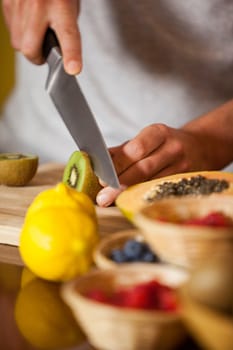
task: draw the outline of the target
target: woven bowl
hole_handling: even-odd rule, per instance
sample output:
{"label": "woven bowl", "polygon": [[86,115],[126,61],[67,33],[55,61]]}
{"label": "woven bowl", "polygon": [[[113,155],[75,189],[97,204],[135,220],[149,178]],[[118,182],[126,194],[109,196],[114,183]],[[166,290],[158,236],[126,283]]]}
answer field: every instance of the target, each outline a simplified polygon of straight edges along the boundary
{"label": "woven bowl", "polygon": [[220,350],[233,350],[233,318],[225,316],[223,313],[218,312],[202,303],[197,301],[192,297],[191,297],[189,292],[187,286],[182,286],[179,291],[180,299],[182,306],[182,318],[186,327],[195,340],[200,344],[203,349]]}
{"label": "woven bowl", "polygon": [[[210,196],[162,199],[142,209],[134,218],[134,224],[139,228],[145,239],[153,250],[158,254],[163,261],[187,268],[195,268],[200,264],[204,263],[209,256],[213,256],[217,250],[223,250],[227,248],[229,243],[233,241],[233,227],[223,228],[219,228],[207,226],[193,226],[176,223],[175,221],[188,219],[196,217],[202,217],[214,211],[219,211],[227,215],[233,220],[233,196],[210,195]],[[158,220],[160,218],[166,219],[164,221]]]}
{"label": "woven bowl", "polygon": [[97,267],[104,269],[112,268],[120,265],[119,264],[119,263],[114,262],[110,257],[111,251],[114,249],[121,249],[126,241],[130,239],[134,239],[138,241],[143,242],[145,241],[143,236],[139,231],[135,229],[130,229],[132,230],[127,230],[121,231],[105,236],[100,242],[97,246],[94,252],[94,260]]}
{"label": "woven bowl", "polygon": [[103,350],[147,350],[158,349],[163,350],[174,349],[176,345],[182,343],[186,333],[178,311],[169,313],[164,312],[124,308],[109,305],[97,302],[85,297],[85,293],[96,288],[109,292],[122,287],[127,287],[154,279],[158,279],[163,283],[175,288],[176,289],[186,282],[188,277],[185,270],[178,268],[165,266],[158,264],[151,266],[140,264],[128,265],[120,265],[119,267],[105,270],[95,270],[79,278],[64,285],[62,289],[62,295],[65,301],[71,308],[80,326],[86,334],[89,341],[95,348]]}

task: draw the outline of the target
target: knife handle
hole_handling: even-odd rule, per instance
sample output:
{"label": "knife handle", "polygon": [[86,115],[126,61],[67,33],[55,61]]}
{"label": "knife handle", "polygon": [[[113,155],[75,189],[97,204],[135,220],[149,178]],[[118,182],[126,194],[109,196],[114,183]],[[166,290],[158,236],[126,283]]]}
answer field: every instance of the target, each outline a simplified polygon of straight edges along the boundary
{"label": "knife handle", "polygon": [[48,28],[46,32],[43,44],[42,51],[44,59],[46,60],[52,48],[56,47],[60,47],[58,40],[55,33],[52,29]]}

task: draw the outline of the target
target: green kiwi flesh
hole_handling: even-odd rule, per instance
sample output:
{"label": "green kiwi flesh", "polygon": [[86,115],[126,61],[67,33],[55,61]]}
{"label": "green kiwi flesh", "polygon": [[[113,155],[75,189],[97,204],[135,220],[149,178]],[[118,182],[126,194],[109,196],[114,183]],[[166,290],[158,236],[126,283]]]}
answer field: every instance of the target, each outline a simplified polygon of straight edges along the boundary
{"label": "green kiwi flesh", "polygon": [[29,154],[13,153],[0,153],[0,184],[10,186],[23,186],[27,184],[33,178],[36,173],[38,166],[38,156]]}
{"label": "green kiwi flesh", "polygon": [[98,178],[95,174],[92,167],[91,160],[89,156],[86,152],[82,151],[74,151],[70,157],[66,166],[65,167],[63,175],[63,182],[80,192],[85,192],[95,203],[96,199],[96,196],[100,189],[102,188],[98,180]]}

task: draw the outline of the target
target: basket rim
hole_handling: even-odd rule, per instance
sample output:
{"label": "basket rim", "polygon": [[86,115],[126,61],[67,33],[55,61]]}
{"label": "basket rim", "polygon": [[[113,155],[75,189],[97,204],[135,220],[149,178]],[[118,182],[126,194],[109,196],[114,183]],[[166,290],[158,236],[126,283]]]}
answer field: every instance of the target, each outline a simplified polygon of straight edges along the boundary
{"label": "basket rim", "polygon": [[[170,312],[159,310],[152,310],[136,309],[124,307],[121,307],[109,304],[102,303],[91,299],[84,295],[76,288],[82,285],[84,281],[90,279],[95,276],[101,273],[107,276],[112,274],[113,270],[115,271],[120,269],[127,270],[132,268],[134,270],[136,263],[133,268],[127,264],[122,264],[121,267],[105,270],[101,270],[97,269],[93,270],[87,274],[75,279],[65,283],[61,288],[61,293],[63,297],[72,307],[76,308],[81,304],[84,308],[84,304],[94,307],[97,310],[102,311],[108,313],[113,313],[117,316],[118,315],[126,314],[129,319],[133,318],[137,315],[142,318],[153,319],[156,317],[167,322],[168,321],[175,321],[180,320],[181,316],[181,308],[178,308],[178,310]],[[182,273],[188,277],[188,273],[185,269],[181,267],[169,266],[160,266],[161,269],[167,270],[167,269],[181,272]],[[140,262],[136,265],[142,265]],[[178,290],[179,286],[178,287],[174,288]]]}
{"label": "basket rim", "polygon": [[[186,283],[180,287],[178,291],[178,295],[180,296],[181,302],[183,304],[190,304],[198,310],[198,312],[204,313],[208,315],[210,318],[214,317],[215,319],[219,319],[221,323],[233,331],[232,315],[227,315],[223,313],[219,312],[213,308],[210,307],[204,303],[193,298],[188,291],[188,284]],[[181,310],[181,314],[185,313]]]}
{"label": "basket rim", "polygon": [[[142,233],[151,231],[155,236],[162,235],[173,236],[184,236],[184,237],[192,235],[192,234],[199,238],[203,239],[208,238],[216,239],[231,238],[233,242],[233,227],[216,227],[192,225],[188,225],[170,222],[165,222],[147,217],[146,215],[140,212],[136,215],[134,220],[135,224]],[[152,231],[157,231],[156,233]]]}

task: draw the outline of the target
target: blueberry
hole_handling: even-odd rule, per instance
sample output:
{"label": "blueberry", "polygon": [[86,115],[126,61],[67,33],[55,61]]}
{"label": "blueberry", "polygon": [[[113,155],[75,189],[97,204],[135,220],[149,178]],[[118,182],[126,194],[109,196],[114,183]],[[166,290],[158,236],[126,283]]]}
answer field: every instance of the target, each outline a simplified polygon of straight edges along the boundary
{"label": "blueberry", "polygon": [[141,254],[143,255],[145,252],[150,251],[151,251],[149,245],[147,243],[143,242],[141,242],[142,252]]}
{"label": "blueberry", "polygon": [[153,262],[157,262],[159,261],[158,257],[151,251],[150,250],[146,251],[143,255],[141,260],[145,262],[149,262],[147,263]]}
{"label": "blueberry", "polygon": [[110,258],[114,261],[118,263],[122,263],[127,261],[126,257],[124,253],[121,249],[113,249],[111,253]]}
{"label": "blueberry", "polygon": [[125,255],[128,259],[133,260],[139,259],[142,253],[143,249],[143,245],[139,241],[132,239],[130,239],[124,244],[123,251]]}

